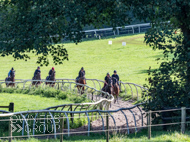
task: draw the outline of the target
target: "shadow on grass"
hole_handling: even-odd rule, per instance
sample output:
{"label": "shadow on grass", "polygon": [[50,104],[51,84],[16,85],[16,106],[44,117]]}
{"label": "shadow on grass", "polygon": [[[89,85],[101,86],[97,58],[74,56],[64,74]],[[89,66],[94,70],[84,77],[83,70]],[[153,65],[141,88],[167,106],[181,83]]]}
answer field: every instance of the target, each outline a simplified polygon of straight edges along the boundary
{"label": "shadow on grass", "polygon": [[[136,73],[139,74],[145,74],[146,73],[147,74],[149,70],[148,69],[146,70],[140,70]],[[152,72],[157,69],[150,69],[151,73]]]}

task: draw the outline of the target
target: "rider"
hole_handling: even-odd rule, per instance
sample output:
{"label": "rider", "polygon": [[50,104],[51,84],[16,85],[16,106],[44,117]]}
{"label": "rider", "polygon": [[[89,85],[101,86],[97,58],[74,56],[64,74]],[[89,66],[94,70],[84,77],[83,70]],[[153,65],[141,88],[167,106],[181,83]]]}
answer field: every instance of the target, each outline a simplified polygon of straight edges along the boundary
{"label": "rider", "polygon": [[79,70],[79,74],[77,78],[76,77],[76,82],[78,82],[80,80],[78,79],[85,76],[85,71],[83,67],[82,67],[80,71]]}
{"label": "rider", "polygon": [[8,74],[8,77],[12,77],[11,76],[12,71],[14,71],[14,68],[12,67]]}
{"label": "rider", "polygon": [[55,68],[53,66],[52,68],[49,72],[49,79],[53,71],[55,71]]}
{"label": "rider", "polygon": [[39,66],[38,66],[34,73],[34,77],[37,77],[35,76],[39,73],[41,73],[40,68]]}
{"label": "rider", "polygon": [[113,80],[114,78],[117,79],[117,83],[119,86],[119,75],[118,75],[116,70],[114,70],[114,74],[112,76]]}
{"label": "rider", "polygon": [[110,78],[111,78],[109,72],[108,72],[105,78],[104,87],[103,86],[102,91],[108,83]]}

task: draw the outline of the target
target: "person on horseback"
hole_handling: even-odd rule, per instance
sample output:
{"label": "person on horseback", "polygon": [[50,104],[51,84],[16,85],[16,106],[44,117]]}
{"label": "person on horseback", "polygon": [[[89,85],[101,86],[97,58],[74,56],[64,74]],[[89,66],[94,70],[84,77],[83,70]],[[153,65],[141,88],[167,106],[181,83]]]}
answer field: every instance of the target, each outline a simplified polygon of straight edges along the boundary
{"label": "person on horseback", "polygon": [[105,78],[104,87],[101,89],[104,90],[107,85],[108,85],[109,81],[111,78],[109,72],[108,72]]}
{"label": "person on horseback", "polygon": [[[112,76],[113,80],[117,79],[117,83],[119,86],[119,75],[118,75],[116,70],[114,70],[114,74]],[[115,81],[114,83],[116,83]]]}
{"label": "person on horseback", "polygon": [[49,80],[50,78],[50,77],[53,71],[55,71],[55,68],[53,66],[52,68],[49,72]]}
{"label": "person on horseback", "polygon": [[79,70],[79,74],[77,78],[76,77],[76,82],[78,82],[81,77],[85,77],[85,71],[83,67],[82,67],[80,71]]}
{"label": "person on horseback", "polygon": [[8,74],[8,78],[12,76],[11,75],[14,70],[14,68],[12,67]]}
{"label": "person on horseback", "polygon": [[41,73],[40,68],[39,66],[38,66],[34,73],[34,77],[32,78],[35,78],[38,73]]}

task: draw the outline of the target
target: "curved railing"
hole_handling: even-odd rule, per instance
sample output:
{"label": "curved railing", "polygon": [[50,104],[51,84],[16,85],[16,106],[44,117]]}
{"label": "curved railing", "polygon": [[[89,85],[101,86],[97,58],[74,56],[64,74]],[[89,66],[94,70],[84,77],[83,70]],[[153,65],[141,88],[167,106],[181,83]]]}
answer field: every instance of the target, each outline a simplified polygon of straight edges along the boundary
{"label": "curved railing", "polygon": [[[93,115],[91,114],[96,114],[101,122],[101,124],[99,128],[100,133],[101,132],[105,130],[105,117],[104,119],[105,113],[109,115],[113,122],[113,131],[117,131],[119,129],[117,126],[117,122],[116,124],[114,113],[118,113],[118,112],[122,113],[124,120],[125,118],[126,123],[125,130],[126,128],[128,135],[130,132],[130,128],[129,124],[128,115],[126,115],[126,111],[128,111],[133,116],[134,124],[133,124],[135,132],[137,132],[140,127],[141,129],[144,125],[144,122],[142,110],[138,107],[143,104],[139,104],[137,105],[132,106],[134,107],[122,108],[115,110],[102,110],[98,109],[92,110],[72,111],[53,110],[49,110],[49,108],[42,110],[27,111],[19,112],[4,114],[0,114],[0,117],[11,117],[12,123],[12,124],[17,125],[17,122],[21,121],[20,125],[22,125],[22,136],[25,136],[25,132],[26,130],[26,135],[29,139],[31,136],[35,136],[36,128],[36,122],[40,120],[40,119],[43,120],[43,134],[45,134],[48,125],[52,125],[52,127],[54,138],[56,138],[58,134],[58,130],[60,131],[61,125],[60,127],[60,122],[66,120],[67,134],[69,137],[71,133],[72,135],[71,127],[70,129],[71,124],[75,123],[74,121],[75,115],[81,115],[86,118],[87,118],[88,122],[87,123],[87,131],[88,135],[90,134],[91,130],[93,130],[94,129],[92,125],[91,126]],[[141,118],[141,122],[140,126],[137,126],[137,120],[136,113],[132,110],[134,109],[138,109],[140,113],[139,117]],[[83,130],[84,134],[86,132],[86,128],[80,130],[81,134]],[[41,118],[38,116],[44,116],[43,118],[41,117]],[[47,117],[48,114],[50,118]],[[39,134],[36,136],[40,136]],[[32,134],[29,133],[33,132],[32,133]]]}
{"label": "curved railing", "polygon": [[[70,126],[75,124],[76,117],[82,118],[86,117],[88,121],[87,128],[87,132],[89,136],[91,129],[91,124],[93,121],[93,117],[96,116],[96,119],[101,121],[101,131],[104,131],[105,129],[104,123],[105,119],[103,114],[108,114],[113,122],[113,129],[117,131],[117,126],[115,118],[114,114],[121,113],[126,122],[126,127],[128,135],[130,132],[129,130],[131,126],[129,124],[128,117],[130,113],[133,118],[134,126],[136,133],[138,128],[143,127],[144,121],[143,117],[143,113],[139,106],[143,104],[134,105],[136,106],[126,108],[122,108],[115,110],[109,110],[109,104],[113,101],[114,97],[106,92],[101,91],[104,81],[95,79],[86,79],[88,84],[92,83],[95,87],[89,87],[91,86],[75,83],[75,79],[56,79],[56,81],[51,81],[41,80],[41,87],[45,89],[47,87],[45,84],[46,82],[55,83],[54,88],[62,90],[66,90],[75,91],[81,93],[82,90],[77,91],[76,85],[80,85],[85,88],[84,91],[87,95],[87,98],[97,102],[82,103],[78,104],[65,104],[57,106],[50,107],[43,110],[26,111],[22,112],[9,113],[5,111],[1,111],[0,117],[12,117],[9,121],[14,122],[14,118],[20,116],[22,123],[22,136],[25,136],[25,127],[26,129],[26,134],[29,138],[31,129],[32,131],[32,135],[35,136],[35,128],[37,121],[42,120],[43,122],[43,134],[47,133],[45,125],[50,125],[46,120],[48,120],[47,117],[49,115],[51,120],[51,124],[53,130],[53,134],[56,139],[57,133],[56,120],[58,120],[60,129],[60,125],[61,119],[65,119],[67,127],[67,131],[68,137],[71,133],[70,130],[71,130]],[[127,90],[127,84],[130,88],[132,95],[134,95],[134,91],[132,87],[133,86],[135,87],[137,94],[137,99],[139,92],[139,88],[143,91],[147,92],[147,89],[139,85],[132,83],[126,83],[120,82],[121,88],[123,87],[124,93],[127,94],[129,90]],[[23,89],[28,88],[33,89],[32,85],[32,81],[40,81],[38,80],[19,80],[14,81],[15,87],[20,87]],[[12,82],[6,82],[4,81],[0,83],[1,87],[6,87],[5,83],[14,83]],[[137,126],[137,121],[141,121],[141,127]],[[34,117],[32,119],[26,118],[30,116]],[[138,111],[139,113],[138,117],[136,117]],[[39,116],[43,113],[43,117]],[[38,85],[35,83],[34,87]],[[100,87],[100,90],[96,89]],[[134,112],[133,109],[137,109]],[[128,110],[127,115],[125,114]],[[30,123],[32,125],[30,128]]]}
{"label": "curved railing", "polygon": [[[147,95],[148,93],[148,89],[144,87],[134,83],[125,82],[119,81],[121,93],[125,94],[123,95],[131,96],[132,98],[136,98],[138,101],[139,99],[142,95],[142,93],[146,93],[146,96],[149,96]],[[98,90],[101,90],[104,84],[104,81],[103,80],[93,79],[86,79],[87,85],[90,84],[90,86],[94,86],[92,87]],[[55,87],[59,88],[59,86],[61,83],[66,81],[68,83],[74,83],[75,81],[75,79],[59,78],[61,79],[56,79],[56,83],[57,82]],[[20,83],[24,82],[24,88],[25,84],[26,84],[30,82],[31,84],[32,80],[30,79],[25,80],[21,79],[17,79],[16,81],[19,81],[17,83],[21,82]],[[0,82],[0,84],[6,83],[4,81],[2,82]],[[41,82],[46,82],[46,80],[41,80],[43,81]],[[44,87],[45,83],[43,85]]]}

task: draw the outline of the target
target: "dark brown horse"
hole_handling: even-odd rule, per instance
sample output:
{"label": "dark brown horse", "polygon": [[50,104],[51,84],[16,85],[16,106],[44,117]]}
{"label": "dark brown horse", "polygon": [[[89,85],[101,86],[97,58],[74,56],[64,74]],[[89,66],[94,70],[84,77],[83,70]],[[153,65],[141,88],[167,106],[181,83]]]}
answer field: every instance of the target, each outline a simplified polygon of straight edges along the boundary
{"label": "dark brown horse", "polygon": [[113,86],[112,79],[110,77],[107,84],[106,82],[104,89],[103,87],[102,91],[107,92],[110,94],[113,94]]}
{"label": "dark brown horse", "polygon": [[15,80],[15,71],[11,71],[10,76],[11,77],[6,77],[5,80],[5,82],[8,81],[11,83],[6,83],[6,85],[7,87],[12,86],[10,87],[15,87],[15,82],[14,84]]}
{"label": "dark brown horse", "polygon": [[118,103],[118,98],[120,91],[117,79],[116,78],[112,78],[113,82],[113,92],[114,100],[114,104],[117,100]]}
{"label": "dark brown horse", "polygon": [[[52,71],[51,75],[46,77],[46,81],[56,81],[55,78],[55,71]],[[53,87],[54,87],[55,83],[56,82],[47,82],[45,83],[46,85],[51,84],[48,86]]]}
{"label": "dark brown horse", "polygon": [[[82,84],[86,85],[84,84],[86,84],[86,81],[85,77],[80,77],[77,83]],[[77,85],[78,90],[82,95],[84,92],[85,87],[81,85]]]}
{"label": "dark brown horse", "polygon": [[[37,75],[32,78],[32,80],[37,80],[41,80],[41,73],[39,72],[38,71]],[[37,88],[41,83],[41,81],[33,81],[32,84],[33,86],[34,84]]]}

